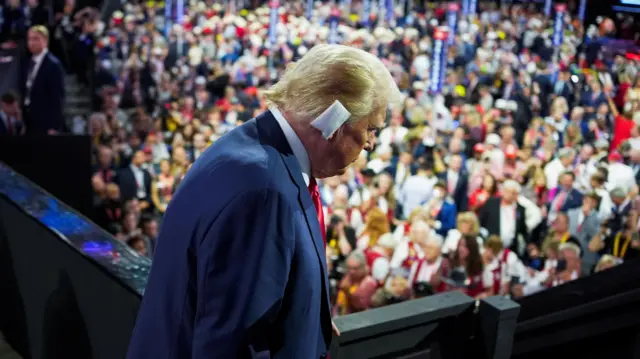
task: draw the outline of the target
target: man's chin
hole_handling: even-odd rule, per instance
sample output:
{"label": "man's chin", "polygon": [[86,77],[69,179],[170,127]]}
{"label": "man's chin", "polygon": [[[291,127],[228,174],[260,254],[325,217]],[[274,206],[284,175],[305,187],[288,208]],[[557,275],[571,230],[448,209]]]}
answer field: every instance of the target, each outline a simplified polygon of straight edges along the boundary
{"label": "man's chin", "polygon": [[318,179],[320,179],[332,177],[342,175],[346,172],[349,166],[340,169],[320,170],[314,170],[312,174],[312,176]]}

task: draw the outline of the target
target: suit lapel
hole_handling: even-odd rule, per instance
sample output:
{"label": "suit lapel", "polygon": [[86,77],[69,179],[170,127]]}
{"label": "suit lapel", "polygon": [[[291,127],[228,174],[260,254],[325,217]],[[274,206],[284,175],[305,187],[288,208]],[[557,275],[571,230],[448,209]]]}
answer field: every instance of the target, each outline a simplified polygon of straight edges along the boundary
{"label": "suit lapel", "polygon": [[307,187],[302,176],[302,171],[298,162],[290,147],[286,138],[279,125],[269,110],[256,118],[259,126],[265,133],[265,137],[271,142],[267,145],[273,146],[279,153],[287,169],[291,180],[298,190],[298,202],[303,212],[308,229],[315,249],[323,271],[323,285],[328,289],[328,284],[326,281],[326,258],[324,244],[315,208]]}
{"label": "suit lapel", "polygon": [[303,212],[306,224],[318,258],[321,268],[322,291],[324,298],[322,305],[321,316],[321,326],[325,343],[328,347],[331,341],[332,336],[329,294],[329,285],[327,276],[326,259],[326,253],[318,219],[315,208],[307,187],[302,176],[302,171],[298,162],[282,130],[270,111],[267,111],[256,118],[258,124],[258,128],[265,132],[264,140],[269,141],[263,145],[268,145],[273,147],[278,151],[289,174],[291,180],[298,190],[298,202]]}

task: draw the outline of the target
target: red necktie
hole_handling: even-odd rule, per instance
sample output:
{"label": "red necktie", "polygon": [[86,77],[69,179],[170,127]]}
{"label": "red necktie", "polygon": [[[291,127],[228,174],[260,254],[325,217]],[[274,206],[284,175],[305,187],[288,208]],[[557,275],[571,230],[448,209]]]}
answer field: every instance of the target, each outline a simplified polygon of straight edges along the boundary
{"label": "red necktie", "polygon": [[326,231],[324,219],[324,215],[320,195],[319,188],[315,178],[311,178],[308,188],[315,208],[316,208],[316,212],[317,216],[319,222],[322,235],[323,242],[326,247]]}

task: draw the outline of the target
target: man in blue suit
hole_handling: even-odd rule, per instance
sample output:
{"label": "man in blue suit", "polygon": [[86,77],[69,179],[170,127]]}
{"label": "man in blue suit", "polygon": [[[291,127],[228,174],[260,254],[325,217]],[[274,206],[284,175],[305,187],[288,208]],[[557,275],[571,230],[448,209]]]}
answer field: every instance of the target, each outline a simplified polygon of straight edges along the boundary
{"label": "man in blue suit", "polygon": [[322,218],[316,216],[319,199],[315,177],[322,178],[342,174],[363,149],[372,150],[375,144],[375,132],[384,125],[387,104],[397,102],[400,95],[387,69],[376,57],[361,50],[337,45],[318,45],[284,73],[282,80],[264,93],[271,105],[271,109],[224,136],[203,153],[191,168],[166,211],[154,256],[154,262],[131,342],[127,359],[275,358],[282,359],[306,359],[325,358],[332,334]]}

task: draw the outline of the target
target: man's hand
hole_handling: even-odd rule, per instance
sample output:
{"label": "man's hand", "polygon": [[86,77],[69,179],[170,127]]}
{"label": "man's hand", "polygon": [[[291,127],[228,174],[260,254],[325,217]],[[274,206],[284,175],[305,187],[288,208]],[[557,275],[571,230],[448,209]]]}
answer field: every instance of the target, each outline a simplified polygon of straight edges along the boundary
{"label": "man's hand", "polygon": [[336,325],[335,324],[335,323],[332,319],[332,328],[333,332],[336,336],[340,336],[340,332]]}

